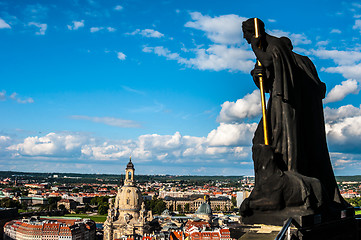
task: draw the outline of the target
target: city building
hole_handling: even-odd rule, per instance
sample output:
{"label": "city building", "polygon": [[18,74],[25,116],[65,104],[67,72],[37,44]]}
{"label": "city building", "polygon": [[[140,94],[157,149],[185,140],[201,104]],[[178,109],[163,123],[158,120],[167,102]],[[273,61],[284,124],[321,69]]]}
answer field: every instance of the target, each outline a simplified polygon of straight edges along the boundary
{"label": "city building", "polygon": [[[164,199],[167,208],[171,211],[191,212],[195,212],[204,202],[204,197],[208,195],[198,194],[194,194],[188,197],[174,197],[166,196]],[[213,198],[209,198],[209,203],[212,210],[213,211],[230,211],[232,204],[231,200],[229,198],[225,197],[221,197]]]}
{"label": "city building", "polygon": [[69,211],[69,212],[76,208],[77,206],[76,202],[74,200],[70,199],[61,199],[61,200],[57,202],[57,208],[60,209],[60,206],[63,205],[65,209]]}
{"label": "city building", "polygon": [[95,240],[95,236],[96,228],[95,222],[89,219],[77,219],[55,218],[39,218],[31,217],[33,218],[18,220],[13,220],[5,224],[4,229],[4,240],[16,239],[17,240],[39,239],[56,240],[54,239],[61,240]]}
{"label": "city building", "polygon": [[136,238],[147,233],[147,222],[153,219],[151,212],[146,211],[141,192],[135,184],[134,175],[135,169],[133,164],[130,160],[126,168],[124,186],[119,189],[113,205],[111,198],[107,219],[104,224],[104,240],[110,240],[123,238],[127,237],[132,238]]}
{"label": "city building", "polygon": [[227,228],[220,228],[212,229],[210,224],[206,221],[198,220],[188,220],[184,228],[184,236],[186,239],[193,240],[233,240],[230,236],[230,230]]}

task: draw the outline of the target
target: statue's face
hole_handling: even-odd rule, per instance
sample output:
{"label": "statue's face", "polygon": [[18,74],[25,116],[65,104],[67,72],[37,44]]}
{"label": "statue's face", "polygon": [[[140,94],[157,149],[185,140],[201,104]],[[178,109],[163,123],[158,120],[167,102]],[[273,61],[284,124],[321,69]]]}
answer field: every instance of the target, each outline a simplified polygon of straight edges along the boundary
{"label": "statue's face", "polygon": [[251,40],[254,35],[255,34],[251,32],[244,29],[243,30],[243,34],[244,40],[245,38],[249,45],[251,42]]}

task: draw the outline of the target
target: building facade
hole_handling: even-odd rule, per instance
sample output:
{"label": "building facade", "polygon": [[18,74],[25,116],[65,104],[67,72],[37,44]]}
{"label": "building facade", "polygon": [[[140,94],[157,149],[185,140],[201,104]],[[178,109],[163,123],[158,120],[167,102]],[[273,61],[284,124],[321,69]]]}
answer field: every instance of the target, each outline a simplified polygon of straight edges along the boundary
{"label": "building facade", "polygon": [[89,219],[54,219],[46,218],[48,219],[40,219],[32,218],[30,219],[14,220],[7,223],[4,227],[4,240],[10,240],[14,239],[19,240],[39,239],[46,240],[75,240],[79,239],[90,240],[95,240],[96,227],[95,222]]}
{"label": "building facade", "polygon": [[126,168],[124,186],[119,189],[116,197],[114,203],[110,199],[110,204],[107,219],[104,224],[104,240],[111,240],[129,237],[134,238],[137,236],[142,236],[146,231],[147,222],[153,220],[151,212],[146,211],[141,192],[135,184],[134,175],[135,170],[133,164],[130,160]]}
{"label": "building facade", "polygon": [[[185,198],[175,197],[170,197],[168,196],[164,198],[164,202],[165,202],[167,208],[171,211],[177,211],[181,210],[181,212],[195,212],[205,201],[204,199],[206,195],[195,194]],[[212,211],[216,212],[219,211],[230,211],[232,204],[231,200],[229,198],[225,197],[219,197],[217,198],[210,198],[209,201]]]}

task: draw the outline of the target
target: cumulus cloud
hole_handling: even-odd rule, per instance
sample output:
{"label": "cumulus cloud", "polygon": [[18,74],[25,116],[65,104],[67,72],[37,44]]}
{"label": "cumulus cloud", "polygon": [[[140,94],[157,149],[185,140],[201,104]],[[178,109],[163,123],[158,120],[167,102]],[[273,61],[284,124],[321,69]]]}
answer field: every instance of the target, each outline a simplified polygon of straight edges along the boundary
{"label": "cumulus cloud", "polygon": [[123,10],[123,6],[119,5],[118,5],[114,7],[114,10],[119,11]]}
{"label": "cumulus cloud", "polygon": [[278,37],[279,37],[285,36],[291,39],[293,45],[295,46],[303,44],[311,44],[312,42],[312,41],[308,39],[306,35],[302,33],[302,34],[286,32],[285,31],[274,29],[276,30],[267,30],[267,32],[271,35]]}
{"label": "cumulus cloud", "polygon": [[361,34],[361,20],[360,19],[356,19],[358,20],[355,20],[355,25],[354,23],[353,29],[359,30]]}
{"label": "cumulus cloud", "polygon": [[351,118],[359,116],[361,116],[361,105],[360,108],[355,107],[352,105],[345,105],[338,108],[335,108],[325,107],[324,112],[325,117],[325,121],[328,123],[333,123],[342,120],[346,118]]}
{"label": "cumulus cloud", "polygon": [[356,116],[352,117],[344,118],[341,120],[339,120],[332,123],[326,123],[327,137],[329,142],[331,146],[334,150],[341,150],[344,152],[350,151],[351,152],[360,152],[359,144],[361,141],[361,116]]}
{"label": "cumulus cloud", "polygon": [[341,34],[342,33],[341,30],[337,29],[332,29],[330,33],[334,33]]}
{"label": "cumulus cloud", "polygon": [[120,60],[125,60],[126,59],[126,55],[125,54],[121,52],[117,52],[117,58]]}
{"label": "cumulus cloud", "polygon": [[68,29],[71,30],[78,30],[80,28],[84,27],[84,20],[80,20],[82,21],[72,21],[72,25],[67,25]]}
{"label": "cumulus cloud", "polygon": [[141,125],[135,121],[122,119],[118,118],[108,117],[94,117],[79,115],[75,115],[70,117],[73,119],[82,120],[86,120],[98,123],[102,123],[107,125],[119,127],[124,128],[137,128],[141,127]]}
{"label": "cumulus cloud", "polygon": [[252,52],[241,49],[240,48],[230,47],[223,45],[213,45],[206,49],[202,49],[204,48],[194,50],[196,57],[187,59],[182,57],[177,53],[173,53],[168,49],[162,46],[152,47],[144,47],[143,52],[151,53],[152,52],[159,56],[163,56],[170,60],[175,60],[179,63],[191,67],[202,70],[213,70],[218,71],[225,70],[236,71],[249,72],[254,65],[254,56]]}
{"label": "cumulus cloud", "polygon": [[24,99],[19,98],[17,93],[16,92],[12,93],[9,97],[11,99],[12,99],[17,102],[20,103],[24,104],[29,103],[33,103],[34,101],[31,97]]}
{"label": "cumulus cloud", "polygon": [[147,29],[139,30],[141,29],[136,29],[134,32],[130,33],[127,34],[130,35],[136,35],[138,34],[148,38],[159,38],[164,37],[164,34],[163,34],[158,31],[151,29]]}
{"label": "cumulus cloud", "polygon": [[47,24],[34,22],[31,22],[27,25],[32,26],[34,26],[40,29],[39,30],[39,31],[34,34],[38,35],[45,35],[45,33],[47,29]]}
{"label": "cumulus cloud", "polygon": [[231,146],[246,145],[250,145],[254,132],[257,126],[257,123],[247,124],[248,123],[234,124],[220,123],[217,129],[212,130],[207,136],[207,140],[210,146]]}
{"label": "cumulus cloud", "polygon": [[9,29],[12,27],[2,19],[0,17],[0,29]]}
{"label": "cumulus cloud", "polygon": [[2,101],[6,100],[6,91],[4,90],[3,89],[0,93],[0,101]]}
{"label": "cumulus cloud", "polygon": [[99,32],[100,31],[105,30],[109,32],[115,32],[116,30],[115,28],[111,27],[91,27],[90,30],[91,33]]}
{"label": "cumulus cloud", "polygon": [[177,53],[173,53],[168,49],[162,46],[153,47],[149,47],[145,46],[147,47],[143,47],[142,51],[148,53],[152,53],[152,52],[159,56],[163,56],[170,60],[176,60],[181,63],[186,63],[186,59],[179,57],[181,56]]}
{"label": "cumulus cloud", "polygon": [[209,39],[215,43],[222,44],[235,44],[243,42],[242,23],[244,21],[248,19],[237,15],[232,14],[228,15],[224,15],[216,17],[212,17],[205,15],[203,15],[199,12],[191,12],[190,14],[193,21],[190,21],[185,24],[186,27],[192,28],[204,31]]}
{"label": "cumulus cloud", "polygon": [[359,64],[347,66],[340,66],[334,67],[322,68],[321,71],[324,71],[330,73],[338,73],[342,74],[343,77],[347,79],[355,79],[359,81],[360,83],[361,79],[361,63],[359,63]]}
{"label": "cumulus cloud", "polygon": [[117,30],[115,28],[111,27],[110,27],[105,28],[109,31],[107,32],[115,32]]}
{"label": "cumulus cloud", "polygon": [[237,71],[241,71],[247,73],[253,68],[254,64],[254,54],[250,51],[245,50],[240,48],[233,47],[229,47],[224,45],[212,45],[207,49],[200,48],[195,50],[196,53],[196,57],[188,59],[186,62],[188,65],[192,66],[201,70],[212,70],[219,71],[224,70]]}
{"label": "cumulus cloud", "polygon": [[360,90],[360,86],[358,82],[357,81],[353,79],[349,79],[349,80],[344,81],[339,85],[337,85],[329,92],[324,101],[324,103],[334,102],[343,100],[347,95],[352,94],[358,94]]}
{"label": "cumulus cloud", "polygon": [[[85,160],[104,161],[112,161],[127,158],[131,155],[139,162],[146,162],[150,161],[155,164],[162,162],[172,162],[172,164],[178,164],[191,163],[195,161],[206,162],[210,164],[214,164],[218,162],[225,161],[231,157],[235,162],[249,158],[250,150],[249,146],[252,133],[257,124],[221,124],[218,128],[210,132],[207,137],[182,136],[178,131],[171,135],[148,134],[139,136],[137,140],[108,140],[98,139],[79,133],[60,132],[58,133],[50,133],[44,136],[33,136],[20,140],[15,143],[6,137],[0,137],[0,156],[6,153],[11,154],[13,159],[64,159],[81,162]],[[7,145],[1,143],[7,141]]]}
{"label": "cumulus cloud", "polygon": [[327,137],[330,147],[333,151],[352,152],[360,152],[359,144],[361,140],[361,106],[358,108],[351,105],[346,105],[334,109],[326,107],[325,110],[326,129]]}
{"label": "cumulus cloud", "polygon": [[[20,98],[16,92],[13,92],[8,98],[13,100],[17,102],[18,103],[24,104],[28,103],[32,103],[34,102],[33,98],[29,97],[29,98],[22,99],[24,98]],[[3,89],[0,93],[0,101],[5,101],[7,98],[5,89],[4,91]]]}
{"label": "cumulus cloud", "polygon": [[227,101],[222,104],[222,108],[219,115],[217,121],[226,123],[239,122],[247,117],[251,119],[260,115],[261,113],[260,93],[259,90],[254,90],[251,94],[247,94],[243,99],[239,99],[235,102],[231,102]]}
{"label": "cumulus cloud", "polygon": [[81,150],[81,152],[85,157],[96,160],[116,160],[122,158],[129,157],[131,154],[131,150],[127,145],[119,144],[111,144],[107,142],[103,142],[105,143],[99,145],[89,144],[83,146]]}
{"label": "cumulus cloud", "polygon": [[91,33],[97,32],[105,28],[101,27],[91,27],[90,30]]}
{"label": "cumulus cloud", "polygon": [[316,56],[322,59],[332,59],[336,64],[341,65],[351,65],[361,60],[361,52],[357,51],[348,51],[330,50],[321,49],[317,50],[312,50],[312,53]]}
{"label": "cumulus cloud", "polygon": [[34,137],[28,137],[21,143],[9,146],[7,149],[11,151],[14,151],[16,156],[34,156],[59,157],[79,157],[81,154],[81,147],[87,140],[84,136],[71,134],[61,133],[50,133],[45,136],[41,137],[36,136]]}

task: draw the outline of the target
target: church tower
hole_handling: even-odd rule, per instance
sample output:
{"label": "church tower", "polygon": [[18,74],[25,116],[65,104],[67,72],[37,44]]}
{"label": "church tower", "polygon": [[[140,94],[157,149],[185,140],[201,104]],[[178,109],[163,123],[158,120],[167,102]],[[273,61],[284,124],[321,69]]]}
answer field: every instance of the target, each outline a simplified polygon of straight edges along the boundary
{"label": "church tower", "polygon": [[145,208],[141,192],[135,184],[134,175],[135,169],[131,159],[130,159],[126,167],[124,185],[119,189],[113,205],[113,199],[110,199],[110,202],[107,219],[104,224],[104,240],[111,240],[129,237],[142,236],[146,231],[148,222],[153,219],[151,212],[148,212]]}
{"label": "church tower", "polygon": [[127,165],[125,173],[125,180],[124,185],[131,186],[135,185],[134,184],[134,175],[135,169],[133,164],[131,160],[131,159],[130,157],[129,163]]}

